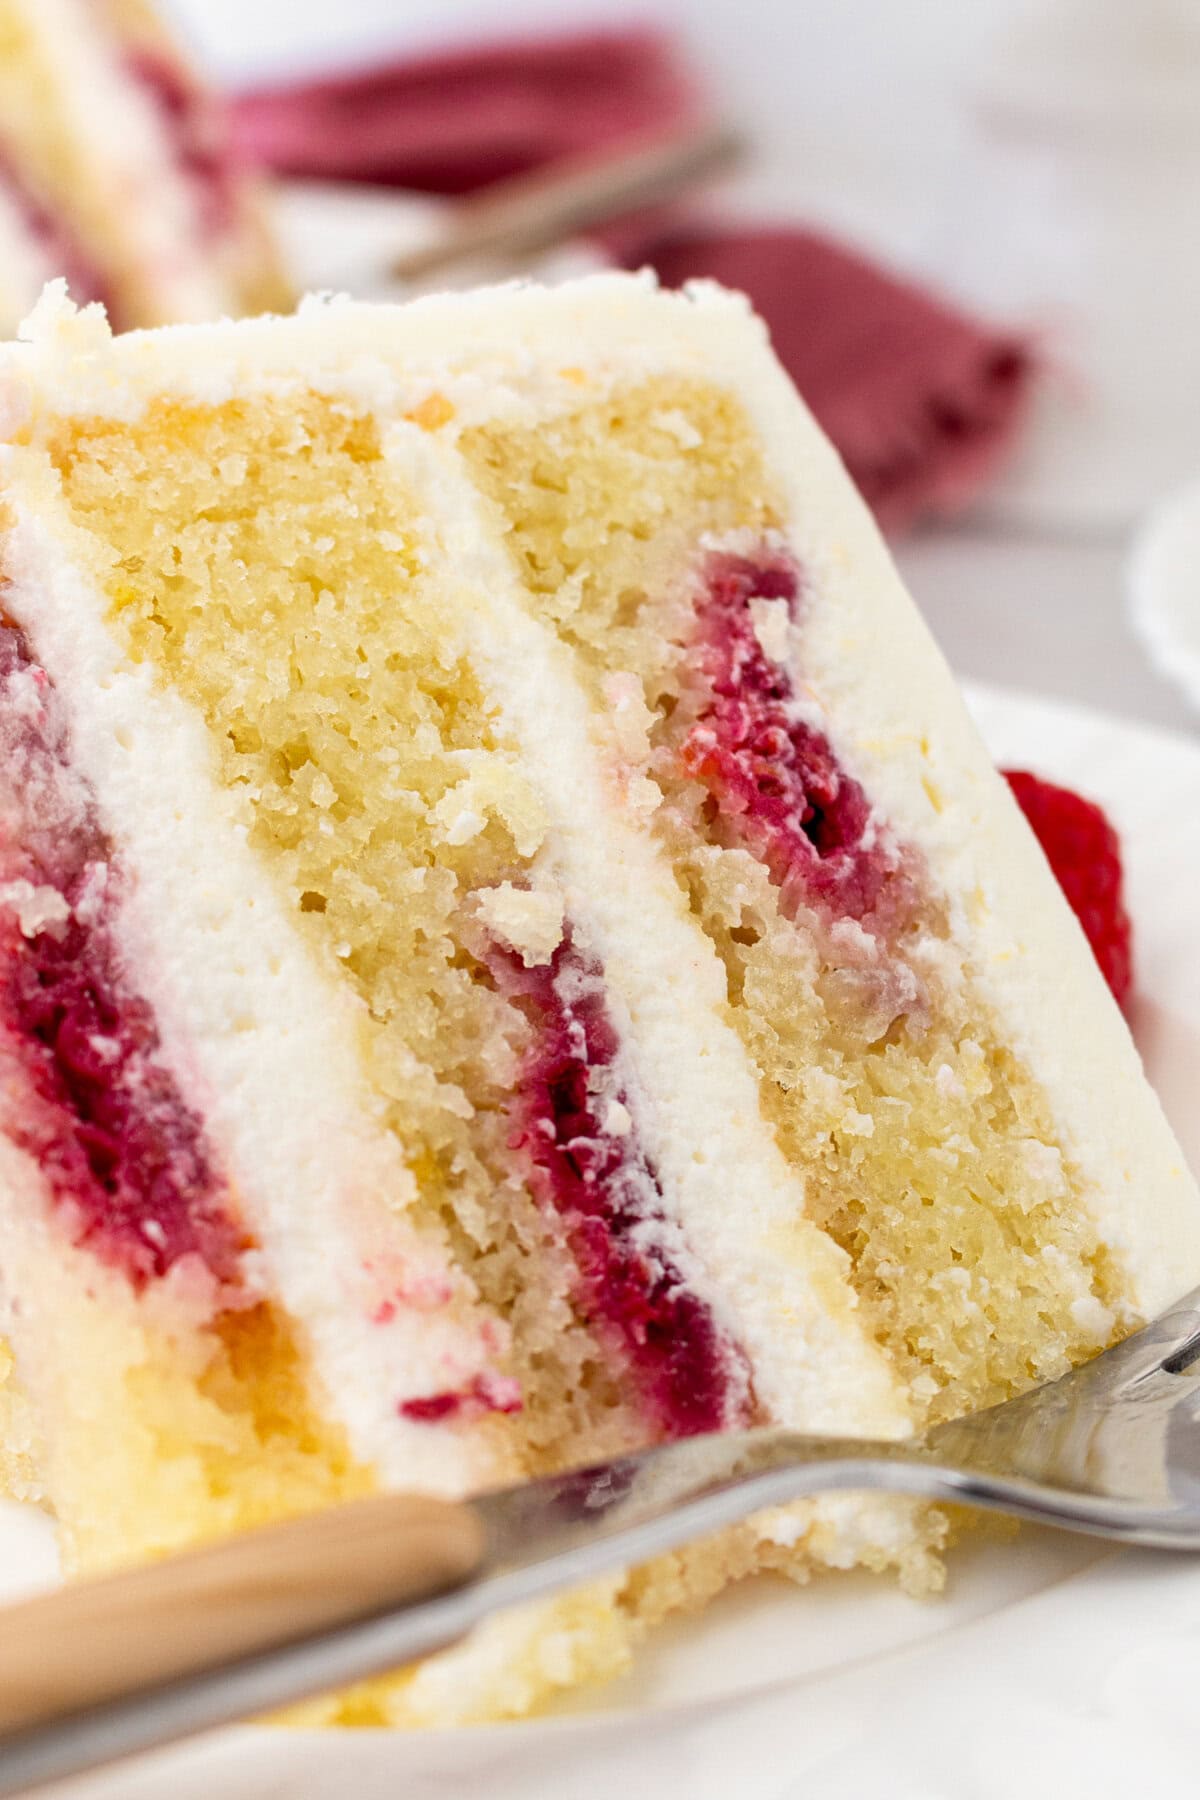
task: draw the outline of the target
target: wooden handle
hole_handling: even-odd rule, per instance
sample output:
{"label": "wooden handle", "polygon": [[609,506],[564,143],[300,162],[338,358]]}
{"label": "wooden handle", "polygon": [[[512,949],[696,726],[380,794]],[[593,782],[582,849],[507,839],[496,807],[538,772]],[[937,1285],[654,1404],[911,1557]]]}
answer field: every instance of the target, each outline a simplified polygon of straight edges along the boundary
{"label": "wooden handle", "polygon": [[0,1609],[0,1733],[21,1730],[293,1642],[311,1632],[349,1624],[398,1604],[424,1599],[463,1583],[478,1567],[483,1556],[483,1528],[471,1509],[430,1498],[388,1495],[367,1499],[249,1532],[206,1548]]}
{"label": "wooden handle", "polygon": [[494,184],[476,200],[458,205],[444,234],[432,243],[407,252],[392,262],[391,273],[399,280],[427,279],[456,265],[484,257],[522,258],[622,216],[667,202],[694,184],[728,172],[740,162],[746,149],[741,137],[725,127],[695,130],[598,161],[594,156]]}

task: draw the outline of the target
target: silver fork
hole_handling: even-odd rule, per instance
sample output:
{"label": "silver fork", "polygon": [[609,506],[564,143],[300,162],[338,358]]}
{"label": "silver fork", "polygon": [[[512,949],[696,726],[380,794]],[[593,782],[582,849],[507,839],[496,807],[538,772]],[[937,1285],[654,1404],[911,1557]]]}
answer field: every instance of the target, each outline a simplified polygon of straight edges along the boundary
{"label": "silver fork", "polygon": [[392,1496],[354,1503],[101,1582],[80,1585],[0,1612],[0,1796],[14,1795],[158,1745],[401,1666],[455,1642],[488,1616],[666,1552],[767,1508],[833,1490],[882,1490],[981,1507],[1130,1544],[1177,1550],[1200,1550],[1200,1367],[1200,1288],[1144,1330],[1077,1371],[1001,1406],[939,1426],[920,1437],[894,1442],[810,1437],[780,1429],[699,1437],[475,1498],[468,1507]]}

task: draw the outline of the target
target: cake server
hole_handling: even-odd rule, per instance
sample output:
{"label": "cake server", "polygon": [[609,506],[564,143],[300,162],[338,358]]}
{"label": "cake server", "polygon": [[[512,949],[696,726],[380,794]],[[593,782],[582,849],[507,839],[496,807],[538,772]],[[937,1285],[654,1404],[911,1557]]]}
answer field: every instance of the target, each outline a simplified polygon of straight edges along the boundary
{"label": "cake server", "polygon": [[403,1665],[455,1641],[495,1611],[552,1594],[719,1530],[765,1508],[834,1490],[883,1490],[980,1507],[1129,1544],[1179,1550],[1200,1550],[1200,1288],[1160,1319],[1077,1371],[1001,1406],[938,1426],[916,1439],[874,1442],[806,1436],[777,1429],[698,1437],[476,1498],[468,1505],[394,1494],[358,1501],[102,1580],[82,1583],[0,1610],[0,1796],[16,1795],[157,1746]]}
{"label": "cake server", "polygon": [[489,259],[520,260],[628,215],[667,204],[699,185],[734,172],[746,158],[747,144],[740,134],[722,124],[688,130],[609,155],[571,159],[547,172],[538,170],[490,185],[480,196],[448,210],[446,227],[433,241],[411,248],[393,259],[389,274],[403,282],[442,280],[454,269]]}

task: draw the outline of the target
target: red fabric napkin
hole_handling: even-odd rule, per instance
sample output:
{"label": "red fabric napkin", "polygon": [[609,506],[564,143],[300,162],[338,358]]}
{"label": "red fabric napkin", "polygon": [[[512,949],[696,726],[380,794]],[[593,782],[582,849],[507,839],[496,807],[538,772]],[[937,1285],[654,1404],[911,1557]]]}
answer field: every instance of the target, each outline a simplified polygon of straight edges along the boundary
{"label": "red fabric napkin", "polygon": [[[609,253],[627,267],[653,266],[668,286],[706,275],[747,292],[770,326],[777,351],[881,520],[894,531],[924,514],[957,510],[969,501],[1006,450],[1022,415],[1034,366],[1030,347],[1019,334],[989,327],[831,240],[799,228],[697,219],[682,214],[605,235]],[[705,111],[699,91],[669,38],[651,30],[603,31],[465,50],[395,62],[348,76],[246,94],[235,105],[240,144],[248,154],[282,172],[315,178],[382,183],[454,195],[566,158],[615,150],[625,141],[673,131]]]}
{"label": "red fabric napkin", "polygon": [[702,275],[747,291],[771,330],[774,347],[882,524],[895,531],[923,514],[961,510],[1004,455],[1024,408],[1032,370],[1031,352],[1019,335],[992,330],[862,256],[821,236],[788,227],[695,224],[668,230],[624,251],[625,266],[652,265],[667,286]]}
{"label": "red fabric napkin", "polygon": [[619,147],[623,140],[677,129],[703,112],[699,91],[668,38],[653,30],[593,31],[447,52],[390,62],[355,74],[248,93],[235,102],[235,129],[247,155],[281,172],[323,179],[384,184],[455,196],[565,158]]}

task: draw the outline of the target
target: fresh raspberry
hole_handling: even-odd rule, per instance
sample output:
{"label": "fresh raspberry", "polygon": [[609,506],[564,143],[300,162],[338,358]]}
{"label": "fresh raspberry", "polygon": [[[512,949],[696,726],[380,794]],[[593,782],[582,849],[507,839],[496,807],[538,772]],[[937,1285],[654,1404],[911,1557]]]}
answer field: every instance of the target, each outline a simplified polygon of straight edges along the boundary
{"label": "fresh raspberry", "polygon": [[1069,903],[1081,923],[1104,977],[1119,1003],[1127,997],[1132,984],[1131,925],[1123,901],[1123,873],[1118,836],[1101,808],[1070,790],[1052,784],[1028,772],[1007,770],[1005,776]]}

